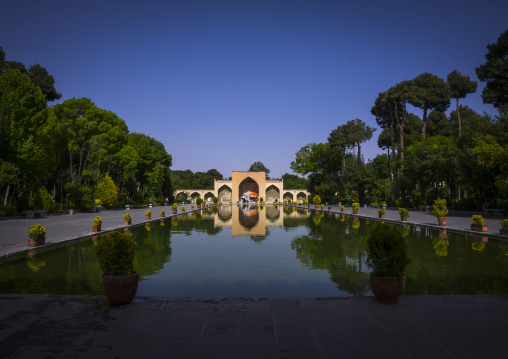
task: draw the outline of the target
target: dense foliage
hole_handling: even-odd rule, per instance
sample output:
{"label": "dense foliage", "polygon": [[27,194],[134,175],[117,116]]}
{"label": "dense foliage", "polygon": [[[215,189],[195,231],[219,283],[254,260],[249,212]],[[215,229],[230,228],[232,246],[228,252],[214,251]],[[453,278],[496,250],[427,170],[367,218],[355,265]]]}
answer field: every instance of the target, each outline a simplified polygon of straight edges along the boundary
{"label": "dense foliage", "polygon": [[[375,130],[357,118],[333,129],[325,143],[310,143],[300,149],[291,165],[293,171],[308,178],[308,189],[312,195],[318,194],[328,202],[351,203],[358,200],[361,204],[386,202],[389,206],[408,207],[430,204],[438,198],[443,198],[449,208],[460,210],[476,210],[486,207],[508,209],[508,59],[508,30],[501,35],[496,44],[488,45],[487,62],[476,69],[479,78],[487,83],[482,95],[485,103],[492,103],[498,110],[497,116],[481,115],[470,108],[459,104],[459,100],[476,91],[477,83],[456,70],[452,71],[445,80],[426,72],[410,80],[404,80],[379,93],[371,110],[381,130],[378,136],[378,145],[385,153],[366,163],[361,155],[361,144],[371,138]],[[448,115],[444,112],[449,108],[452,99],[457,100],[454,109]]]}
{"label": "dense foliage", "polygon": [[[35,64],[27,70],[22,63],[5,60],[5,54],[0,46],[0,204],[15,206],[17,212],[28,209],[53,209],[60,209],[60,202],[63,208],[90,209],[98,198],[106,207],[121,206],[126,203],[147,203],[154,195],[157,202],[172,200],[172,188],[170,174],[172,159],[160,142],[144,134],[130,133],[124,121],[112,112],[99,108],[89,98],[73,98],[52,106],[47,103],[61,97],[54,87],[54,79],[41,65]],[[8,213],[1,209],[0,215]]]}

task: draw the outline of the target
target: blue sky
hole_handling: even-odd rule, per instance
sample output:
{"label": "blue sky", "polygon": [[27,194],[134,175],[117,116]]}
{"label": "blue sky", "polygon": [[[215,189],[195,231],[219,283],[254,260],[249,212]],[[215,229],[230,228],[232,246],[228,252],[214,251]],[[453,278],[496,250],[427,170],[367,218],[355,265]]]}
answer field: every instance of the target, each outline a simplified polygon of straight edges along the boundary
{"label": "blue sky", "polygon": [[[371,141],[362,147],[362,152],[368,160],[380,153],[376,143],[380,131],[370,110],[378,93],[403,80],[427,71],[443,78],[455,69],[477,81],[474,69],[484,62],[487,44],[496,42],[500,34],[508,28],[508,1],[295,1],[190,0],[172,1],[19,1],[4,2],[0,16],[0,43],[8,60],[22,61],[27,66],[40,62],[55,78],[55,87],[63,96],[57,103],[73,97],[88,97],[99,107],[114,112],[125,120],[131,132],[143,132],[162,142],[173,157],[172,169],[202,171],[215,168],[228,178],[232,170],[247,170],[253,162],[262,161],[275,177],[291,171],[290,164],[299,149],[310,142],[325,142],[330,132],[340,125],[357,118],[378,129]],[[479,91],[460,102],[482,113],[497,114],[492,105],[483,105],[480,94],[484,84],[479,82]],[[421,109],[413,112],[421,117]]]}

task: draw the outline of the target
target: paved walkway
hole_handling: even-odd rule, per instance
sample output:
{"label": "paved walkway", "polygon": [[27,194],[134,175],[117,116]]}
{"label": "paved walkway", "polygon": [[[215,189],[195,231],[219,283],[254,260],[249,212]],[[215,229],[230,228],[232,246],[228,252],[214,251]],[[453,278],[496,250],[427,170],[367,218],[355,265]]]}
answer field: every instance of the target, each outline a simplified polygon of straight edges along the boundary
{"label": "paved walkway", "polygon": [[[373,297],[321,298],[139,298],[127,306],[110,306],[103,297],[0,294],[0,358],[101,358],[106,359],[159,358],[508,358],[508,295],[402,296],[397,305],[384,305],[377,303]],[[56,215],[34,220],[12,219],[0,221],[0,254],[4,256],[26,250],[27,227],[40,222],[46,227],[50,244],[90,235],[93,218],[98,214],[82,213],[73,215]],[[124,227],[122,218],[126,211],[102,211],[103,230],[113,230]],[[466,217],[448,216],[447,230],[470,232],[470,215]],[[436,226],[438,220],[431,214],[411,211],[408,222],[417,225]],[[488,236],[498,236],[501,219],[486,219],[489,229]],[[146,222],[144,215],[146,209],[130,210],[134,224]],[[377,209],[361,207],[359,217],[377,218]],[[400,217],[395,209],[386,211],[386,221],[399,221]],[[154,221],[159,219],[160,206],[152,210]],[[337,212],[338,208],[334,206],[331,212]],[[351,213],[350,206],[345,212]]]}
{"label": "paved walkway", "polygon": [[378,304],[373,297],[320,298],[137,298],[136,302],[123,306],[109,306],[102,298],[76,296],[26,295],[0,295],[0,355],[3,359],[14,358],[88,358],[115,359],[146,358],[152,359],[175,358],[436,358],[508,358],[508,296],[403,296],[395,306]]}

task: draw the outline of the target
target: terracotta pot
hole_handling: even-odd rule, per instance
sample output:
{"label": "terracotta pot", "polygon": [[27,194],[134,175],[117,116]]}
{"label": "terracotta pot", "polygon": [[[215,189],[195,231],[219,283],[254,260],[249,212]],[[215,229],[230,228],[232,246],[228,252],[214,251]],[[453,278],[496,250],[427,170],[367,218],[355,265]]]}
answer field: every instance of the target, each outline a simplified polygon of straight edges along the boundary
{"label": "terracotta pot", "polygon": [[358,214],[359,210],[360,209],[353,209],[353,214]]}
{"label": "terracotta pot", "polygon": [[500,232],[501,233],[499,234],[504,235],[508,236],[508,229],[502,229],[501,227]]}
{"label": "terracotta pot", "polygon": [[319,205],[315,205],[315,208],[319,208]]}
{"label": "terracotta pot", "polygon": [[150,220],[151,218],[151,216],[145,216],[146,218],[146,220]]}
{"label": "terracotta pot", "polygon": [[197,207],[198,209],[201,208],[201,205],[198,204]]}
{"label": "terracotta pot", "polygon": [[132,221],[131,220],[127,221],[124,220],[124,224],[127,225],[131,225]]}
{"label": "terracotta pot", "polygon": [[182,209],[181,212],[185,212],[185,209]]}
{"label": "terracotta pot", "polygon": [[402,217],[401,215],[401,221],[407,221],[407,218],[409,217]]}
{"label": "terracotta pot", "polygon": [[488,225],[479,225],[471,224],[471,231],[486,232],[488,231]]}
{"label": "terracotta pot", "polygon": [[379,214],[379,218],[385,218],[385,214]]}
{"label": "terracotta pot", "polygon": [[125,304],[129,304],[133,300],[137,290],[139,278],[139,273],[135,272],[134,274],[123,276],[116,276],[102,275],[105,292],[108,300],[111,304],[120,305]]}
{"label": "terracotta pot", "polygon": [[165,217],[165,213],[161,213],[160,216],[162,218],[164,218]]}
{"label": "terracotta pot", "polygon": [[34,239],[28,238],[28,247],[35,247],[40,246],[45,244],[45,237],[37,239]]}
{"label": "terracotta pot", "polygon": [[372,291],[376,297],[377,301],[384,304],[395,304],[402,293],[403,287],[403,277],[381,277],[375,276],[371,274],[370,278],[371,286]]}
{"label": "terracotta pot", "polygon": [[97,226],[92,226],[92,232],[100,232],[101,230],[101,225]]}
{"label": "terracotta pot", "polygon": [[173,214],[177,214],[177,210],[175,209],[173,209],[172,212]]}
{"label": "terracotta pot", "polygon": [[447,217],[438,217],[438,225],[441,226],[446,226],[447,222]]}

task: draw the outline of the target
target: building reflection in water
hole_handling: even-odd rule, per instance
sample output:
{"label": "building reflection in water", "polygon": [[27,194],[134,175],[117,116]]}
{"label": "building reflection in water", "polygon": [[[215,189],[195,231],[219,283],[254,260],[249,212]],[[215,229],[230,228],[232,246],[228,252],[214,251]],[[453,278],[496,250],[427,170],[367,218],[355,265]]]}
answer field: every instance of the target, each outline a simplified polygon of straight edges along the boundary
{"label": "building reflection in water", "polygon": [[248,204],[244,205],[221,205],[218,211],[218,216],[214,217],[214,227],[231,227],[233,236],[266,236],[266,227],[283,227],[283,218],[280,214],[280,207],[276,206],[263,206],[252,204]]}

